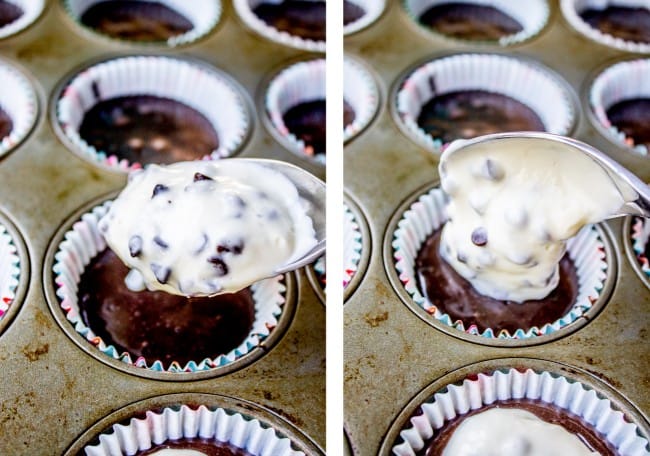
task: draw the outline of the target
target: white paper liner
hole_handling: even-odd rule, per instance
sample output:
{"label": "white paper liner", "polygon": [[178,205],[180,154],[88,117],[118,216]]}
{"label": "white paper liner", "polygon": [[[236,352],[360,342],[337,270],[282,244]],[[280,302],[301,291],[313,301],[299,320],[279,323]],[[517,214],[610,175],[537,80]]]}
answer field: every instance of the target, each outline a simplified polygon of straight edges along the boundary
{"label": "white paper liner", "polygon": [[11,119],[13,124],[12,129],[7,136],[0,138],[0,157],[11,150],[25,138],[31,130],[36,121],[38,110],[38,103],[35,91],[30,82],[22,73],[15,69],[7,63],[0,61],[0,80],[2,83],[2,91],[0,91],[0,107]]}
{"label": "white paper liner", "polygon": [[442,190],[436,187],[421,196],[403,213],[393,236],[393,257],[400,281],[415,303],[441,323],[467,333],[488,338],[511,339],[528,339],[550,334],[571,324],[587,312],[598,299],[608,273],[608,266],[603,242],[593,225],[586,226],[574,237],[567,242],[567,253],[574,263],[578,281],[578,295],[572,308],[567,314],[552,323],[548,323],[539,328],[535,326],[527,329],[519,328],[511,335],[509,331],[487,328],[481,333],[475,324],[465,328],[463,321],[453,321],[451,317],[427,301],[418,288],[415,269],[415,260],[422,245],[429,236],[446,222],[446,196]]}
{"label": "white paper liner", "polygon": [[[531,0],[523,1],[501,0],[453,0],[453,3],[465,3],[484,6],[490,6],[504,13],[514,19],[522,26],[523,30],[515,34],[502,37],[498,40],[498,44],[502,46],[506,46],[522,42],[538,34],[544,27],[548,20],[550,12],[549,6],[547,0]],[[404,5],[407,12],[415,22],[419,23],[420,16],[432,7],[441,4],[452,3],[452,0],[404,0]]]}
{"label": "white paper liner", "polygon": [[[217,71],[181,59],[159,56],[129,56],[110,60],[93,65],[77,73],[64,88],[57,103],[56,116],[60,127],[79,153],[102,164],[124,170],[141,168],[141,163],[132,163],[97,150],[80,137],[79,128],[87,111],[99,101],[125,96],[148,95],[171,99],[189,106],[206,117],[218,135],[219,147],[208,156],[216,159],[232,155],[242,143],[247,134],[251,123],[244,99],[235,85]],[[93,83],[99,89],[100,99],[96,98],[93,88]]]}
{"label": "white paper liner", "polygon": [[[421,144],[438,154],[445,145],[440,138],[434,138],[418,126],[417,119],[423,106],[434,97],[457,91],[482,90],[507,96],[519,101],[534,111],[543,123],[546,132],[562,135],[568,134],[574,125],[576,114],[571,94],[560,81],[560,78],[539,64],[535,64],[512,57],[492,54],[458,54],[432,60],[416,68],[402,83],[396,97],[397,112],[409,134]],[[435,84],[435,94],[432,88],[432,80]]]}
{"label": "white paper liner", "polygon": [[645,253],[646,248],[650,235],[650,224],[646,219],[639,217],[634,217],[632,221],[632,233],[630,233],[632,242],[633,249],[642,271],[644,272],[646,276],[650,277],[650,263]]}
{"label": "white paper liner", "polygon": [[45,0],[7,0],[8,2],[16,5],[22,9],[23,13],[21,16],[14,21],[0,28],[0,39],[13,35],[25,29],[37,20],[42,13],[45,7]]}
{"label": "white paper liner", "polygon": [[592,40],[609,47],[629,52],[646,53],[650,52],[650,44],[646,43],[637,43],[621,39],[602,32],[598,29],[592,27],[588,24],[579,16],[579,12],[592,8],[595,9],[604,9],[610,6],[614,6],[636,8],[643,8],[650,9],[647,0],[561,0],[561,9],[564,16],[571,26],[580,33]]}
{"label": "white paper liner", "polygon": [[289,66],[276,75],[269,83],[265,96],[265,108],[272,125],[293,151],[325,165],[326,158],[325,154],[319,153],[315,154],[311,147],[306,146],[304,142],[289,131],[283,120],[283,115],[291,108],[301,103],[326,99],[325,66],[325,58],[295,63]]}
{"label": "white paper liner", "polygon": [[268,424],[256,418],[251,418],[221,408],[211,409],[202,404],[195,409],[183,404],[180,408],[167,407],[158,412],[147,410],[145,418],[131,418],[128,424],[116,424],[100,435],[98,444],[85,446],[84,451],[87,456],[130,456],[140,451],[148,450],[155,445],[159,445],[171,440],[186,438],[202,438],[230,444],[238,448],[245,450],[255,456],[304,456],[304,452],[293,449],[290,439],[281,435]]}
{"label": "white paper liner", "polygon": [[573,379],[547,372],[537,372],[531,369],[522,372],[512,368],[503,371],[498,370],[493,373],[479,373],[476,380],[466,379],[460,384],[452,384],[436,394],[421,406],[422,415],[410,417],[410,427],[402,430],[400,436],[403,441],[392,448],[393,455],[402,456],[414,456],[444,423],[468,412],[496,402],[512,399],[526,399],[537,400],[554,405],[575,414],[601,434],[602,438],[613,445],[621,456],[647,456],[649,453],[647,440],[641,436],[637,425],[628,421],[622,412],[614,408],[611,401],[600,393]]}
{"label": "white paper liner", "polygon": [[354,137],[368,125],[374,116],[379,106],[379,94],[376,82],[371,74],[361,63],[349,58],[345,58],[343,67],[344,79],[344,85],[343,89],[345,101],[351,106],[355,113],[355,118],[352,123],[344,127],[343,138],[345,142]]}
{"label": "white paper liner", "polygon": [[21,270],[20,267],[20,259],[17,252],[17,248],[12,237],[3,225],[0,223],[0,321],[4,317],[14,300],[17,288],[19,283]]}
{"label": "white paper liner", "polygon": [[386,7],[386,0],[347,0],[361,8],[366,12],[358,19],[343,26],[344,35],[349,35],[365,28],[369,26],[377,20],[382,14]]}
{"label": "white paper liner", "polygon": [[227,353],[213,359],[193,360],[182,366],[175,361],[166,366],[159,360],[148,363],[142,356],[135,359],[127,352],[120,353],[114,346],[108,345],[85,324],[80,315],[77,296],[79,280],[85,268],[96,255],[107,247],[106,243],[97,226],[98,221],[108,210],[112,202],[108,201],[97,206],[82,216],[65,235],[57,250],[53,270],[55,275],[56,293],[68,321],[74,326],[75,330],[105,355],[132,365],[156,371],[181,372],[192,372],[209,370],[226,365],[247,354],[269,336],[272,329],[276,327],[285,303],[285,287],[282,275],[255,283],[251,287],[255,304],[255,317],[252,328],[248,336],[239,346]]}
{"label": "white paper liner", "polygon": [[610,138],[621,145],[641,155],[648,156],[647,147],[643,144],[635,145],[633,139],[627,136],[614,125],[612,125],[607,115],[607,110],[615,104],[624,100],[644,98],[650,98],[650,59],[637,59],[614,64],[603,71],[594,79],[589,92],[589,100],[591,108],[597,120],[609,133]]}
{"label": "white paper liner", "polygon": [[[292,35],[285,31],[281,31],[269,25],[258,17],[252,10],[262,3],[278,3],[291,0],[233,0],[234,7],[241,20],[250,28],[269,40],[276,42],[283,45],[307,51],[318,52],[324,53],[326,49],[325,41],[317,41],[300,37],[295,35]],[[322,0],[307,0],[310,1],[324,1]]]}
{"label": "white paper liner", "polygon": [[[165,42],[168,46],[173,47],[188,44],[197,40],[205,36],[216,26],[220,19],[222,12],[222,5],[220,0],[194,0],[190,2],[183,0],[139,0],[159,3],[169,8],[182,15],[192,23],[193,28],[187,32],[169,38]],[[92,6],[105,0],[64,0],[64,7],[70,16],[78,23],[82,26],[88,28],[80,22],[83,14]],[[112,40],[119,40],[118,38],[112,37],[104,34],[97,30],[89,28],[90,30]]]}

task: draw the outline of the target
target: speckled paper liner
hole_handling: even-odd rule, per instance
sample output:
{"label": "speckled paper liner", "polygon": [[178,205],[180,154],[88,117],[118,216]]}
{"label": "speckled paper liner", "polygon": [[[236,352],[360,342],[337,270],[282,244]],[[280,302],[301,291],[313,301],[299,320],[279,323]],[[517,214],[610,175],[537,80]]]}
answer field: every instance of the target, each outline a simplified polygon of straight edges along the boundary
{"label": "speckled paper liner", "polygon": [[631,223],[631,233],[628,234],[631,238],[632,248],[641,270],[645,275],[646,277],[650,279],[650,263],[648,258],[645,253],[649,238],[650,238],[650,221],[647,219],[639,217],[633,217]]}
{"label": "speckled paper liner", "polygon": [[530,339],[549,335],[574,323],[592,309],[599,298],[609,271],[603,240],[594,226],[586,226],[573,238],[567,242],[567,251],[575,266],[578,280],[578,295],[572,309],[561,318],[540,328],[518,329],[511,335],[509,331],[487,328],[481,333],[475,324],[465,328],[463,321],[453,321],[449,315],[440,311],[424,297],[418,287],[415,269],[415,260],[422,245],[430,235],[443,225],[446,220],[446,196],[440,188],[436,187],[423,194],[402,214],[397,227],[392,236],[392,258],[401,283],[415,304],[427,312],[433,319],[442,324],[468,334],[488,339]]}
{"label": "speckled paper liner", "polygon": [[633,152],[644,156],[648,155],[647,147],[643,144],[634,144],[633,138],[627,136],[614,125],[612,125],[607,115],[607,110],[615,104],[624,100],[644,98],[650,98],[650,59],[638,59],[620,62],[608,67],[595,77],[589,89],[589,104],[597,122],[602,128],[610,139],[621,146]]}
{"label": "speckled paper liner", "polygon": [[194,0],[190,2],[179,0],[141,0],[159,3],[179,13],[192,23],[193,28],[187,32],[171,37],[165,41],[155,42],[142,42],[112,37],[81,23],[81,17],[90,7],[106,0],[64,0],[63,6],[68,14],[78,25],[91,32],[110,40],[150,45],[164,44],[170,47],[175,47],[189,44],[202,38],[211,32],[219,22],[222,12],[222,5],[220,0]]}
{"label": "speckled paper liner", "polygon": [[36,122],[38,114],[38,101],[36,93],[29,79],[19,71],[13,67],[10,63],[0,60],[0,80],[2,84],[2,91],[0,91],[0,107],[11,119],[13,124],[12,129],[7,136],[0,138],[0,157],[12,150],[24,140],[32,130]]}
{"label": "speckled paper liner", "polygon": [[347,36],[362,30],[368,27],[378,20],[386,8],[386,0],[348,0],[349,2],[358,6],[364,10],[364,14],[358,19],[349,23],[343,27],[343,33]]}
{"label": "speckled paper liner", "polygon": [[646,43],[637,43],[621,39],[602,32],[586,23],[579,15],[579,13],[589,8],[600,9],[604,9],[609,6],[634,7],[632,8],[641,7],[649,8],[647,0],[561,0],[560,4],[562,13],[567,22],[577,31],[588,38],[601,44],[606,46],[624,51],[640,53],[650,53],[650,44]]}
{"label": "speckled paper liner", "polygon": [[282,435],[266,423],[255,418],[221,408],[209,408],[204,405],[190,407],[184,404],[179,407],[167,407],[157,411],[148,410],[143,418],[131,418],[126,424],[116,424],[98,437],[99,443],[85,446],[84,451],[87,456],[112,456],[131,455],[163,443],[184,438],[201,438],[229,444],[246,451],[255,456],[305,456],[304,452],[294,449],[290,439]]}
{"label": "speckled paper liner", "polygon": [[73,150],[82,156],[101,165],[126,171],[141,168],[143,164],[122,159],[98,150],[80,137],[79,128],[87,111],[99,101],[126,96],[146,95],[172,99],[194,109],[206,117],[218,135],[219,147],[206,157],[216,159],[230,156],[236,152],[245,140],[251,127],[251,121],[243,91],[229,76],[209,66],[194,61],[162,56],[129,56],[104,61],[87,67],[68,79],[57,98],[53,120]]}
{"label": "speckled paper liner", "polygon": [[343,138],[346,143],[353,138],[366,128],[370,123],[375,115],[379,106],[379,91],[375,80],[370,72],[359,62],[352,58],[346,57],[344,61],[343,71],[344,75],[344,100],[353,108],[355,115],[355,120],[344,128]]}
{"label": "speckled paper liner", "polygon": [[413,456],[424,447],[426,443],[445,423],[472,410],[488,405],[511,399],[526,399],[537,400],[560,408],[577,416],[597,431],[603,439],[615,447],[621,456],[647,456],[650,452],[648,441],[641,433],[637,424],[629,421],[623,412],[619,410],[611,400],[600,392],[577,380],[551,372],[528,369],[505,368],[490,372],[477,372],[459,383],[449,384],[432,396],[421,405],[422,414],[412,416],[401,431],[399,441],[392,446],[392,454],[398,456]]}
{"label": "speckled paper liner", "polygon": [[[522,26],[523,30],[517,33],[501,37],[496,41],[484,43],[493,43],[503,46],[514,45],[530,39],[539,34],[548,22],[550,11],[547,0],[531,0],[523,1],[501,0],[454,0],[453,3],[465,3],[493,7],[514,19]],[[407,14],[421,27],[437,35],[450,39],[466,42],[477,43],[473,40],[462,40],[440,33],[433,29],[420,23],[419,19],[423,13],[432,7],[441,4],[452,3],[452,0],[403,0]]]}
{"label": "speckled paper liner", "polygon": [[24,13],[14,21],[0,28],[0,39],[2,39],[18,33],[30,26],[40,17],[44,10],[46,5],[46,0],[9,0],[9,2],[14,4],[21,8]]}
{"label": "speckled paper liner", "polygon": [[304,61],[293,64],[279,72],[269,83],[265,93],[264,100],[265,110],[273,131],[287,148],[300,156],[308,158],[318,163],[325,164],[326,158],[325,154],[320,153],[316,154],[310,146],[306,146],[304,142],[289,131],[283,120],[283,115],[291,108],[301,103],[326,99],[325,66],[325,59],[316,59],[314,60]]}
{"label": "speckled paper liner", "polygon": [[0,220],[0,322],[8,312],[14,301],[21,276],[21,266],[17,248],[13,238]]}
{"label": "speckled paper liner", "polygon": [[570,134],[575,124],[577,115],[574,97],[569,86],[557,75],[536,62],[501,55],[468,53],[451,55],[430,60],[409,71],[396,88],[396,94],[393,99],[396,119],[406,134],[418,143],[437,154],[447,145],[439,138],[435,138],[421,129],[417,122],[418,117],[424,105],[434,97],[458,91],[481,90],[510,97],[524,104],[538,115],[544,126],[546,132],[562,135]]}
{"label": "speckled paper liner", "polygon": [[[290,34],[285,31],[281,31],[269,25],[258,17],[253,11],[256,6],[265,2],[280,3],[276,1],[262,0],[233,0],[234,7],[236,12],[244,24],[263,37],[274,42],[290,47],[307,51],[324,53],[326,49],[326,45],[325,41],[317,41]],[[324,1],[322,0],[308,0],[311,1]]]}
{"label": "speckled paper liner", "polygon": [[106,243],[97,227],[98,220],[109,210],[112,201],[108,201],[95,207],[80,218],[64,236],[63,241],[58,245],[53,267],[56,295],[68,321],[72,324],[75,330],[102,353],[108,357],[134,366],[159,372],[164,371],[173,373],[205,371],[225,366],[242,357],[261,344],[277,325],[285,303],[285,286],[282,276],[264,280],[251,285],[255,305],[255,317],[252,328],[247,338],[238,347],[227,353],[213,359],[193,360],[182,366],[175,361],[166,366],[159,360],[147,362],[143,357],[134,358],[127,352],[119,352],[113,345],[108,345],[85,324],[80,315],[77,296],[78,286],[81,275],[91,259],[106,248]]}

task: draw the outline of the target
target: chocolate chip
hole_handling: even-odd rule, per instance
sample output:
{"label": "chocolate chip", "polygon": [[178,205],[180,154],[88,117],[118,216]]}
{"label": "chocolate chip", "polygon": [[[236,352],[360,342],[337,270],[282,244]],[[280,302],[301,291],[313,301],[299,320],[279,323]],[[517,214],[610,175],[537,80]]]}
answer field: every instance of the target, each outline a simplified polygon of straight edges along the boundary
{"label": "chocolate chip", "polygon": [[153,188],[152,197],[152,198],[161,193],[161,192],[165,192],[169,190],[169,187],[166,186],[162,184],[158,184]]}
{"label": "chocolate chip", "polygon": [[242,209],[246,208],[247,204],[246,203],[242,198],[237,195],[232,195],[231,194],[230,199],[237,208]]}
{"label": "chocolate chip", "polygon": [[170,245],[163,240],[163,239],[158,236],[156,236],[153,238],[153,242],[159,246],[164,249],[167,249],[169,246]]}
{"label": "chocolate chip", "polygon": [[91,86],[92,92],[94,96],[97,100],[101,99],[101,96],[99,88],[98,83],[97,81],[92,81]]}
{"label": "chocolate chip", "polygon": [[479,227],[474,230],[471,235],[471,240],[475,245],[480,246],[484,246],[487,244],[488,240],[487,232],[485,228],[481,227]]}
{"label": "chocolate chip", "polygon": [[227,275],[229,271],[227,265],[220,256],[213,256],[209,258],[208,257],[208,262],[212,263],[214,266],[216,274],[219,277]]}
{"label": "chocolate chip", "polygon": [[244,246],[244,241],[241,239],[233,241],[223,241],[218,245],[216,249],[218,253],[233,253],[234,255],[238,255],[242,253]]}
{"label": "chocolate chip", "polygon": [[167,267],[152,263],[150,267],[156,278],[158,282],[162,284],[166,284],[171,274],[171,269]]}
{"label": "chocolate chip", "polygon": [[197,172],[194,175],[193,181],[195,182],[209,180],[213,180],[213,179],[201,173]]}
{"label": "chocolate chip", "polygon": [[129,239],[128,246],[131,257],[136,257],[140,255],[142,251],[142,247],[143,243],[141,236],[135,235]]}

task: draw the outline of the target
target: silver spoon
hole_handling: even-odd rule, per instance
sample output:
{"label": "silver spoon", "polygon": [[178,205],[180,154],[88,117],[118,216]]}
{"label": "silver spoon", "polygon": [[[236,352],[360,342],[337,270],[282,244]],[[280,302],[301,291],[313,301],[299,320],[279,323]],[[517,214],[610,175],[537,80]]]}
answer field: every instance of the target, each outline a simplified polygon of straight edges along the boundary
{"label": "silver spoon", "polygon": [[620,208],[619,212],[609,217],[612,218],[627,215],[635,215],[650,218],[650,187],[642,181],[638,177],[601,151],[592,146],[574,139],[549,133],[531,132],[508,132],[481,136],[467,140],[462,140],[453,146],[449,153],[457,153],[472,146],[489,142],[497,142],[512,139],[526,139],[530,141],[539,141],[540,147],[544,147],[544,143],[552,142],[572,150],[576,150],[588,156],[606,172],[615,184],[626,203]]}

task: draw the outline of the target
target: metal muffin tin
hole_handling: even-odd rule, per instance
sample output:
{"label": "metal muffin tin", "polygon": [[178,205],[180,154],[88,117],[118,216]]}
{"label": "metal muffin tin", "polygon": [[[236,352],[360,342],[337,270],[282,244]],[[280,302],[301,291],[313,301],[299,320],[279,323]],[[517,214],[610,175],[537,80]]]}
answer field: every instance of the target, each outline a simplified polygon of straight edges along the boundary
{"label": "metal muffin tin", "polygon": [[[50,0],[42,17],[28,29],[12,37],[0,41],[0,57],[24,70],[35,85],[39,101],[39,117],[35,127],[25,141],[0,161],[0,218],[12,235],[19,233],[17,245],[22,262],[22,275],[12,313],[3,319],[0,337],[0,455],[61,455],[89,428],[116,410],[151,397],[179,393],[178,400],[196,393],[219,394],[254,403],[277,414],[286,422],[282,428],[305,436],[307,454],[321,454],[325,444],[325,311],[302,269],[290,277],[289,286],[295,305],[283,327],[278,327],[277,340],[271,348],[262,347],[263,354],[211,378],[200,375],[143,378],[105,364],[86,353],[64,331],[47,305],[45,281],[52,277],[46,253],[56,233],[75,211],[102,196],[119,190],[126,184],[126,174],[92,163],[69,150],[57,135],[48,115],[57,84],[72,71],[91,61],[116,56],[146,54],[178,56],[201,60],[229,74],[245,89],[247,100],[252,109],[264,88],[263,79],[285,63],[319,56],[284,47],[259,37],[241,23],[229,2],[225,2],[221,21],[210,34],[195,43],[175,49],[147,44],[125,43],[89,33],[69,18],[59,0]],[[278,143],[262,124],[263,109],[252,112],[252,131],[246,143],[234,156],[271,158],[294,163],[324,179],[324,166],[301,159]]]}
{"label": "metal muffin tin", "polygon": [[594,124],[586,95],[593,74],[607,64],[640,56],[609,48],[590,41],[571,28],[561,15],[558,0],[550,0],[551,13],[547,25],[538,35],[520,44],[504,47],[449,39],[426,32],[410,18],[399,0],[393,0],[380,20],[362,32],[345,38],[345,52],[364,61],[377,74],[381,92],[389,95],[369,127],[346,145],[344,187],[367,217],[373,243],[368,268],[344,308],[345,362],[345,428],[354,455],[376,455],[393,422],[418,393],[450,372],[471,364],[499,358],[539,358],[571,366],[605,387],[628,400],[635,409],[635,417],[646,429],[650,412],[650,386],[647,373],[650,369],[650,348],[648,344],[650,291],[639,277],[625,250],[627,231],[622,229],[626,220],[616,219],[603,224],[613,243],[613,255],[618,265],[611,295],[600,312],[573,333],[547,339],[534,346],[507,346],[489,347],[472,342],[472,338],[453,337],[427,323],[404,303],[392,284],[387,270],[395,270],[383,253],[392,234],[391,221],[405,200],[415,192],[438,181],[437,156],[421,147],[404,133],[393,113],[395,86],[415,63],[440,56],[468,52],[497,53],[537,61],[563,77],[579,100],[577,123],[571,135],[602,150],[646,181],[650,181],[650,159],[613,144]]}

